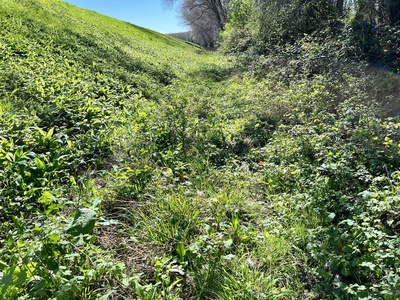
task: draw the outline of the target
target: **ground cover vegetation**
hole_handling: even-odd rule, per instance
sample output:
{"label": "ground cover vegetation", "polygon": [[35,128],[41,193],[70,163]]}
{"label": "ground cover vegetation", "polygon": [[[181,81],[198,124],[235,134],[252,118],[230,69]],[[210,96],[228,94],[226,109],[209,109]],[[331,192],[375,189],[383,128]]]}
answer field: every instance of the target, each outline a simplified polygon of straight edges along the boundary
{"label": "ground cover vegetation", "polygon": [[57,0],[4,0],[0,11],[0,299],[398,299],[400,295],[400,191],[400,79],[398,73],[398,32],[394,24],[371,31],[371,46],[362,47],[352,23],[339,19],[340,28],[319,25],[320,32],[287,33],[259,30],[263,26],[249,26],[257,18],[244,18],[253,7],[250,1],[234,1],[220,43],[221,53],[211,53],[179,40],[84,10]]}

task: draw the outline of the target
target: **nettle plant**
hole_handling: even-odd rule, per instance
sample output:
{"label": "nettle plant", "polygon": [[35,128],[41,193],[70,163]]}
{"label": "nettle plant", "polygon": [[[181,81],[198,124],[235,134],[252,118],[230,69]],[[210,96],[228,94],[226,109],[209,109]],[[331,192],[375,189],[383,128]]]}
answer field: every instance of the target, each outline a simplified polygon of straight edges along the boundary
{"label": "nettle plant", "polygon": [[[312,273],[315,278],[319,292],[329,298],[358,299],[397,299],[399,295],[399,227],[399,138],[398,129],[400,125],[391,118],[384,119],[378,116],[376,107],[347,102],[340,105],[335,113],[318,114],[302,120],[296,119],[300,124],[293,126],[283,125],[273,136],[269,144],[260,152],[252,153],[263,162],[265,180],[264,184],[269,205],[281,227],[281,235],[287,230],[298,235],[302,232],[296,230],[299,223],[307,226],[306,236],[298,240],[311,259]],[[286,202],[291,204],[288,208]]]}

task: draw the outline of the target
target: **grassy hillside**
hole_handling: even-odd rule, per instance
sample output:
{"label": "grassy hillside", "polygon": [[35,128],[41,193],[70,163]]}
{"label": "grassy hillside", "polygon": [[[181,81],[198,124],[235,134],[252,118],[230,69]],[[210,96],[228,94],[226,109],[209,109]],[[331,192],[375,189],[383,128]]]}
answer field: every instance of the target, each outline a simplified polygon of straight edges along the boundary
{"label": "grassy hillside", "polygon": [[360,65],[339,65],[331,72],[313,72],[313,43],[305,45],[307,60],[297,61],[264,56],[254,61],[207,52],[174,38],[77,8],[58,0],[4,0],[0,11],[0,299],[396,299],[400,297],[400,218],[400,136],[399,132],[400,80],[398,75]]}

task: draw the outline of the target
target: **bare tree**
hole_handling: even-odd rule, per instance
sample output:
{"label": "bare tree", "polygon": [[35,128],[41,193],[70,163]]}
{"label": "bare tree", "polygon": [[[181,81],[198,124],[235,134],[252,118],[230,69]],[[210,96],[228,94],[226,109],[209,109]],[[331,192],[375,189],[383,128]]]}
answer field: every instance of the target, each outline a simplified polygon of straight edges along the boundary
{"label": "bare tree", "polygon": [[200,44],[207,47],[214,47],[215,40],[227,21],[228,8],[230,0],[184,0],[180,1],[178,0],[163,0],[164,5],[171,7],[178,3],[181,5],[181,17],[185,24],[191,27],[192,31],[193,39]]}

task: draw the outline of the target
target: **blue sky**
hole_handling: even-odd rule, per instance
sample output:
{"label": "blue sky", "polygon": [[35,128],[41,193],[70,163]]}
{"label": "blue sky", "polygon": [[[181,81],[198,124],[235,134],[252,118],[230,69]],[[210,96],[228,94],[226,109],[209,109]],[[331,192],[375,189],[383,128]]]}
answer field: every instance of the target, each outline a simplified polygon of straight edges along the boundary
{"label": "blue sky", "polygon": [[186,31],[188,29],[181,25],[178,17],[178,13],[177,9],[165,9],[162,4],[162,0],[64,0],[64,1],[83,8],[89,9],[120,20],[127,21],[133,24],[160,32],[167,33]]}

